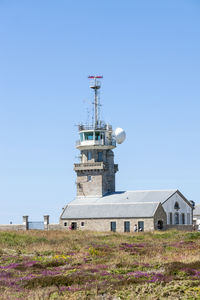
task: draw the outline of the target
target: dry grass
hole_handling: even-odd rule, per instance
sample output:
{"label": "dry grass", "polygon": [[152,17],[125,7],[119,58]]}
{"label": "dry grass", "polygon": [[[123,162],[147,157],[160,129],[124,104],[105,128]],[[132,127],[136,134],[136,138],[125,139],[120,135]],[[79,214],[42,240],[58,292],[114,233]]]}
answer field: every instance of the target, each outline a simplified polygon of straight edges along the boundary
{"label": "dry grass", "polygon": [[1,299],[107,299],[200,299],[200,234],[196,232],[180,232],[176,231],[145,233],[122,234],[114,233],[81,232],[41,231],[29,231],[27,232],[0,232],[0,287]]}

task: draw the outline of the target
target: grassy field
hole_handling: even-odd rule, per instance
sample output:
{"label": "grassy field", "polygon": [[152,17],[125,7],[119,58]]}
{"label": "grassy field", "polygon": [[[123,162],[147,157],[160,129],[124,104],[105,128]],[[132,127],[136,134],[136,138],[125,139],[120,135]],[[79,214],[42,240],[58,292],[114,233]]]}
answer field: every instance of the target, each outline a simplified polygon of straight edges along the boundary
{"label": "grassy field", "polygon": [[26,232],[0,232],[0,299],[100,299],[200,299],[200,232],[180,232],[176,231],[145,233],[119,234],[115,233],[78,232],[61,232],[30,231]]}

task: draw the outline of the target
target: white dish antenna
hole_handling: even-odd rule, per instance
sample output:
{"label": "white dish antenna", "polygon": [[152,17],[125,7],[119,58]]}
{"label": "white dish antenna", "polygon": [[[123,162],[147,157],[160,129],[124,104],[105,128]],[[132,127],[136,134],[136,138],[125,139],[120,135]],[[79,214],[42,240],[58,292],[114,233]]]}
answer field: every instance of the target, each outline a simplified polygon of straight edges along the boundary
{"label": "white dish antenna", "polygon": [[114,136],[116,140],[117,144],[122,144],[126,138],[126,134],[124,130],[121,128],[116,128],[114,132]]}

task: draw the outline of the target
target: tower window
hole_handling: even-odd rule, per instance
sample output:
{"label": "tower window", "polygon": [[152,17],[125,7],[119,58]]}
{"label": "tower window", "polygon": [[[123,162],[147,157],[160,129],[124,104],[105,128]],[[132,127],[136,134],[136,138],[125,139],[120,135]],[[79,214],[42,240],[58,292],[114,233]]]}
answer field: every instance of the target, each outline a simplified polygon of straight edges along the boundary
{"label": "tower window", "polygon": [[88,175],[87,177],[87,181],[90,182],[92,181],[92,179],[91,175]]}
{"label": "tower window", "polygon": [[102,152],[98,152],[98,162],[102,162],[103,160],[103,153]]}
{"label": "tower window", "polygon": [[89,140],[93,140],[94,139],[93,136],[93,132],[87,132],[89,133],[84,133],[84,136],[86,141]]}
{"label": "tower window", "polygon": [[87,159],[90,160],[92,159],[92,153],[93,152],[89,151],[87,153]]}
{"label": "tower window", "polygon": [[80,139],[82,143],[83,140],[83,133],[80,133]]}
{"label": "tower window", "polygon": [[95,140],[100,140],[100,132],[95,132]]}

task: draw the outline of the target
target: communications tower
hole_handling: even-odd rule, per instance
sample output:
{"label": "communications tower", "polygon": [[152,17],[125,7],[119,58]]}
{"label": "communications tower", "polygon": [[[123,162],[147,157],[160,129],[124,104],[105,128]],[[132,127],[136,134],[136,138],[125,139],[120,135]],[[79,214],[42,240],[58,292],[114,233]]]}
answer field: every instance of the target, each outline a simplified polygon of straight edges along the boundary
{"label": "communications tower", "polygon": [[90,87],[94,92],[94,113],[93,124],[89,125],[81,124],[79,126],[79,139],[76,144],[76,148],[80,150],[80,154],[81,162],[74,164],[74,169],[77,174],[77,178],[76,182],[77,188],[77,196],[86,197],[90,196],[97,197],[101,197],[109,193],[115,193],[115,174],[118,170],[118,165],[114,163],[114,154],[112,150],[116,147],[116,142],[122,143],[125,138],[125,132],[122,130],[115,135],[110,124],[106,124],[100,120],[99,107],[99,92],[101,85],[100,80],[104,77],[100,76],[89,76],[90,82]]}

